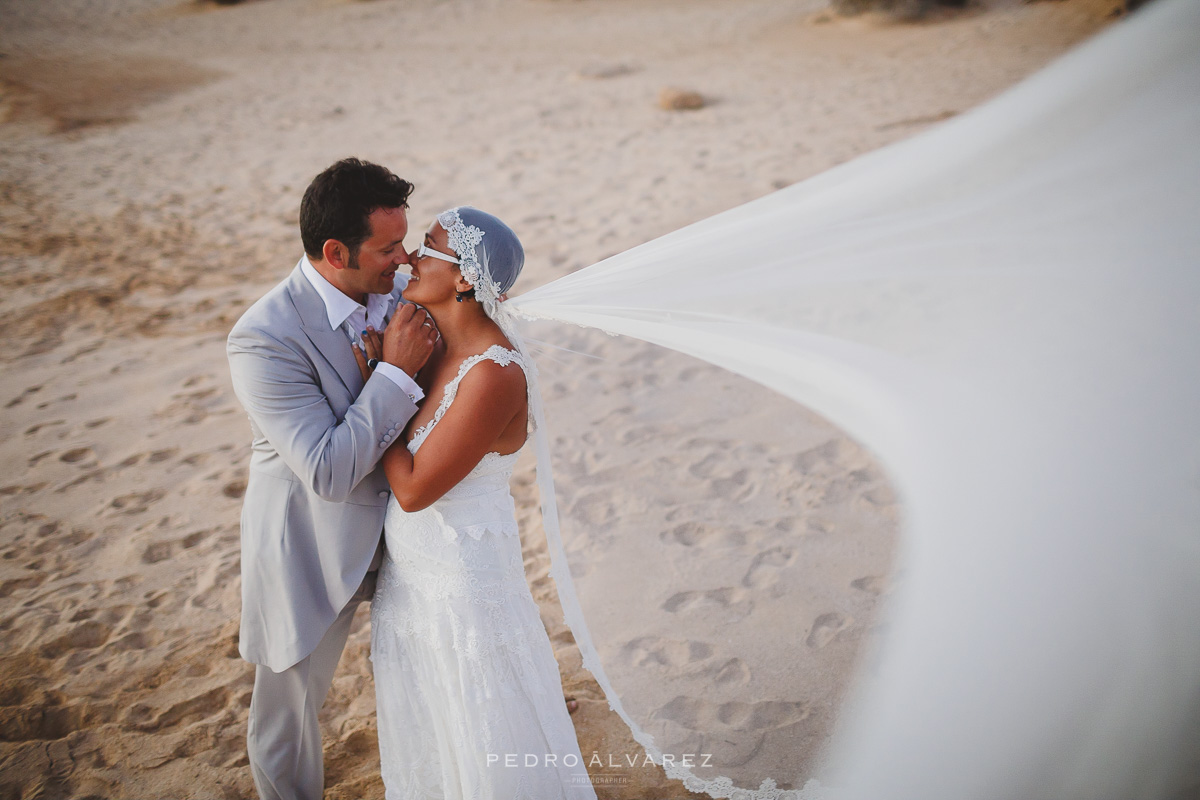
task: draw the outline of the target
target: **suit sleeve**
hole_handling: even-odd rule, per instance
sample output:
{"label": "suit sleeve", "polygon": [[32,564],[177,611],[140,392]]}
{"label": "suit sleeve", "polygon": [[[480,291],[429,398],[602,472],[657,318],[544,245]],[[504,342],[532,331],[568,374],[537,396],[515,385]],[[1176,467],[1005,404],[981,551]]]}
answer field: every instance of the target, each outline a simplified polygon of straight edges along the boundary
{"label": "suit sleeve", "polygon": [[374,470],[392,437],[383,440],[388,429],[401,430],[416,411],[415,403],[394,383],[382,375],[372,375],[342,420],[338,420],[316,378],[313,367],[306,357],[260,330],[235,330],[228,338],[227,351],[234,391],[255,425],[295,475],[323,500],[345,502],[355,487]]}

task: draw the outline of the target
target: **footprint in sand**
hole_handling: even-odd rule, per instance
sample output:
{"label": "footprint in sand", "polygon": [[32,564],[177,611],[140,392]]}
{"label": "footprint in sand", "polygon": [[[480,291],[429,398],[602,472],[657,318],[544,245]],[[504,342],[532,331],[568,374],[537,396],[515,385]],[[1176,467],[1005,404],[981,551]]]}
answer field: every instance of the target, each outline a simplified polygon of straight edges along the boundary
{"label": "footprint in sand", "polygon": [[107,507],[122,515],[134,515],[144,513],[154,504],[165,496],[165,491],[155,489],[142,492],[137,492],[123,495],[113,499]]}
{"label": "footprint in sand", "polygon": [[170,558],[183,550],[188,550],[203,542],[213,533],[215,529],[209,529],[191,533],[181,539],[157,542],[148,545],[142,553],[142,562],[149,564],[153,564]]}
{"label": "footprint in sand", "polygon": [[[170,402],[158,410],[158,416],[166,418],[176,419],[182,424],[196,424],[203,421],[211,414],[221,414],[232,413],[234,409],[225,393],[216,386],[188,391],[180,391],[172,394]],[[183,383],[182,388],[189,389],[201,383],[212,380],[212,375],[193,376]]]}
{"label": "footprint in sand", "polygon": [[599,492],[583,495],[570,506],[570,516],[590,524],[600,526],[610,522],[616,517],[616,508],[610,501],[608,493]]}
{"label": "footprint in sand", "polygon": [[[64,484],[55,488],[56,493],[64,493],[79,485],[95,480],[103,480],[107,472],[105,469],[89,469],[89,470]],[[90,465],[80,465],[83,466],[92,466]]]}
{"label": "footprint in sand", "polygon": [[149,463],[159,463],[168,460],[178,453],[178,447],[160,450],[135,453],[127,457],[117,464],[115,470],[125,469],[139,464],[146,460]]}
{"label": "footprint in sand", "polygon": [[739,658],[734,658],[727,661],[716,669],[712,677],[713,682],[719,686],[744,686],[750,682],[752,675],[750,668]]}
{"label": "footprint in sand", "polygon": [[73,528],[67,532],[60,532],[60,524],[55,522],[43,524],[37,534],[44,539],[32,548],[32,555],[44,555],[48,553],[60,553],[89,541],[95,536],[92,532],[78,528]]}
{"label": "footprint in sand", "polygon": [[839,635],[853,626],[854,619],[836,612],[830,612],[819,615],[814,621],[812,627],[806,639],[806,645],[818,649],[825,647]]}
{"label": "footprint in sand", "polygon": [[207,718],[223,711],[229,703],[230,691],[227,687],[218,686],[190,699],[177,703],[158,713],[147,705],[139,703],[129,708],[122,722],[122,727],[143,732],[154,732]]}
{"label": "footprint in sand", "polygon": [[24,435],[34,435],[46,428],[65,425],[67,421],[59,419],[35,424],[31,426],[24,431]]}
{"label": "footprint in sand", "polygon": [[148,591],[143,596],[147,608],[155,609],[162,605],[163,601],[171,596],[171,593],[167,591]]}
{"label": "footprint in sand", "polygon": [[34,701],[37,712],[10,716],[6,714],[4,740],[11,742],[54,742],[64,738],[90,724],[89,717],[97,716],[97,707],[91,704],[68,706],[61,705],[61,697],[48,696],[42,699]]}
{"label": "footprint in sand", "polygon": [[122,652],[134,650],[145,650],[150,649],[163,641],[162,634],[155,631],[146,631],[131,631],[109,643],[106,649],[113,652]]}
{"label": "footprint in sand", "polygon": [[0,496],[13,496],[21,494],[30,494],[40,491],[45,488],[47,482],[39,482],[35,484],[25,485],[14,484],[0,488]]}
{"label": "footprint in sand", "polygon": [[660,425],[642,425],[625,428],[618,437],[618,443],[625,445],[634,445],[662,438],[669,435],[669,431]]}
{"label": "footprint in sand", "polygon": [[19,405],[24,402],[27,398],[41,390],[44,387],[41,385],[34,385],[24,389],[22,393],[8,402],[5,407],[8,408],[12,408]]}
{"label": "footprint in sand", "polygon": [[655,712],[655,716],[669,720],[689,730],[712,731],[721,727],[739,731],[763,731],[777,729],[803,721],[811,713],[809,704],[804,702],[774,701],[764,701],[748,703],[734,701],[722,703],[684,696],[677,696]]}
{"label": "footprint in sand", "polygon": [[641,637],[625,644],[621,650],[621,655],[624,660],[635,666],[642,667],[652,664],[670,668],[681,667],[707,659],[713,654],[713,648],[706,643],[680,640],[671,640],[659,637]]}
{"label": "footprint in sand", "polygon": [[884,577],[880,576],[864,576],[851,581],[851,587],[875,596],[882,594],[886,588],[886,581]]}
{"label": "footprint in sand", "polygon": [[669,530],[660,533],[660,540],[668,544],[674,544],[690,547],[743,547],[751,537],[744,531],[714,528],[700,522],[690,521],[681,524]]}
{"label": "footprint in sand", "polygon": [[112,632],[112,627],[98,621],[90,620],[81,623],[65,634],[56,638],[42,646],[40,650],[42,657],[49,659],[55,659],[78,650],[91,650],[102,646],[107,643]]}
{"label": "footprint in sand", "polygon": [[5,598],[9,597],[15,593],[34,589],[41,585],[46,579],[45,574],[38,574],[20,578],[0,581],[0,598]]}
{"label": "footprint in sand", "polygon": [[150,452],[148,455],[148,463],[159,463],[168,460],[178,453],[178,448],[171,448]]}
{"label": "footprint in sand", "polygon": [[710,496],[723,498],[733,502],[743,502],[758,491],[757,484],[749,480],[750,474],[747,469],[736,469],[729,472],[731,462],[726,451],[711,453],[698,462],[691,465],[688,470],[692,476],[708,481]]}
{"label": "footprint in sand", "polygon": [[195,590],[188,602],[191,605],[201,608],[220,608],[235,600],[239,592],[236,579],[240,571],[240,560],[237,552],[226,547],[221,549],[226,553],[219,562],[209,564],[198,579]]}
{"label": "footprint in sand", "polygon": [[723,455],[716,453],[711,453],[700,461],[692,465],[687,470],[696,477],[704,479],[710,478],[725,464],[727,460]]}
{"label": "footprint in sand", "polygon": [[723,587],[715,589],[702,591],[690,590],[675,593],[664,602],[661,607],[671,613],[686,613],[716,608],[728,609],[742,617],[746,616],[754,609],[753,601],[745,590],[734,587]]}
{"label": "footprint in sand", "polygon": [[54,450],[45,450],[29,458],[27,462],[28,466],[32,467],[37,465],[41,461],[48,457],[52,456],[55,452]]}
{"label": "footprint in sand", "polygon": [[883,507],[895,505],[897,501],[896,495],[890,486],[884,485],[867,490],[862,497],[868,502],[875,506]]}
{"label": "footprint in sand", "polygon": [[791,565],[796,559],[796,552],[790,548],[781,546],[768,549],[757,554],[754,558],[742,581],[744,587],[756,589],[763,589],[777,583],[779,579],[779,571]]}
{"label": "footprint in sand", "polygon": [[99,467],[94,452],[89,448],[83,447],[72,450],[60,455],[60,460],[69,463],[77,463],[81,467],[86,467],[91,469],[55,489],[61,494],[81,484],[96,480],[104,481],[113,475],[143,462],[154,464],[167,461],[178,453],[178,449],[174,448],[134,454],[123,459],[114,466],[106,467]]}
{"label": "footprint in sand", "polygon": [[94,451],[88,446],[84,446],[65,451],[59,455],[59,460],[65,463],[77,463],[89,459],[94,459]]}
{"label": "footprint in sand", "polygon": [[37,409],[42,410],[55,403],[62,403],[76,400],[79,396],[75,393],[71,393],[40,403],[36,407]]}
{"label": "footprint in sand", "polygon": [[858,454],[858,449],[850,442],[841,438],[836,438],[801,453],[793,459],[793,469],[802,474],[828,474],[831,467],[837,467],[838,473],[847,466],[849,461]]}

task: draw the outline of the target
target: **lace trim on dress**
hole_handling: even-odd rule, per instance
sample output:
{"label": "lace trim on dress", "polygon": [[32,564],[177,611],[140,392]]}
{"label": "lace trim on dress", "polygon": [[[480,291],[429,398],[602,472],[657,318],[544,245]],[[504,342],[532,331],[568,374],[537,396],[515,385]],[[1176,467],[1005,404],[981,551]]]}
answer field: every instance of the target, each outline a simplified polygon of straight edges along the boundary
{"label": "lace trim on dress", "polygon": [[[515,361],[524,370],[528,370],[519,352],[497,345],[492,345],[483,353],[468,357],[461,363],[457,376],[447,383],[443,391],[443,396],[433,418],[425,425],[418,427],[408,445],[409,450],[414,453],[444,415],[456,396],[459,384],[463,378],[472,367],[484,360],[492,360],[504,368]],[[484,459],[494,454],[489,452]],[[504,454],[494,453],[498,456]]]}
{"label": "lace trim on dress", "polygon": [[[515,519],[511,495],[507,493],[508,481],[517,453],[503,454],[494,451],[486,454],[468,475],[471,481],[465,480],[444,495],[440,512],[434,509],[442,537],[451,542],[459,535],[465,535],[477,541],[487,532],[502,536],[519,536],[519,529]],[[485,360],[492,360],[504,367],[516,361],[524,370],[525,364],[519,352],[494,344],[483,353],[469,357],[463,361],[456,376],[446,384],[441,401],[432,419],[425,425],[418,428],[408,445],[410,452],[415,453],[445,414],[456,396],[460,382],[473,366]],[[474,500],[478,497],[491,497],[490,502],[479,503]],[[448,521],[442,518],[442,512],[451,517]],[[496,489],[506,490],[497,495]]]}

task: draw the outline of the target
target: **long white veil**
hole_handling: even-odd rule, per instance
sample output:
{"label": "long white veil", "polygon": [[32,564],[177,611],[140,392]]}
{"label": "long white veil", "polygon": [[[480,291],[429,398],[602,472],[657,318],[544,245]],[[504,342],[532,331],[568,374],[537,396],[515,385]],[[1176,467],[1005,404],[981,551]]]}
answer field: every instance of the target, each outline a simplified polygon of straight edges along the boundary
{"label": "long white veil", "polygon": [[[759,382],[833,421],[880,459],[903,501],[902,544],[896,567],[906,576],[888,602],[888,626],[870,676],[862,674],[840,723],[827,780],[851,798],[1143,798],[1179,796],[1200,747],[1200,456],[1200,2],[1159,0],[983,107],[921,135],[599,263],[509,302],[522,315],[588,326],[670,348]],[[557,527],[553,488],[543,481],[547,532],[562,605],[589,668],[655,760],[677,743],[657,741],[645,731],[646,709],[614,688],[586,626]],[[670,765],[667,772],[717,797],[780,797],[770,774],[701,779],[685,766]],[[551,455],[544,432],[537,442],[545,463]]]}

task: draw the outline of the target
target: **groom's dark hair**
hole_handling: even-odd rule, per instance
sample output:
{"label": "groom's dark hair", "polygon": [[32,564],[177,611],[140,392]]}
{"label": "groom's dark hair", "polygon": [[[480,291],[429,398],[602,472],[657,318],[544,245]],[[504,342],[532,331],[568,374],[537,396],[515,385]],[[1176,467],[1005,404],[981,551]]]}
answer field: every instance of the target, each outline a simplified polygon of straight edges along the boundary
{"label": "groom's dark hair", "polygon": [[325,241],[333,239],[341,242],[349,248],[352,257],[356,255],[361,245],[371,235],[369,215],[377,209],[407,207],[407,201],[414,188],[411,183],[397,176],[385,167],[355,158],[347,158],[337,162],[315,177],[306,190],[301,203],[299,220],[302,242],[306,253],[314,259],[321,260]]}

